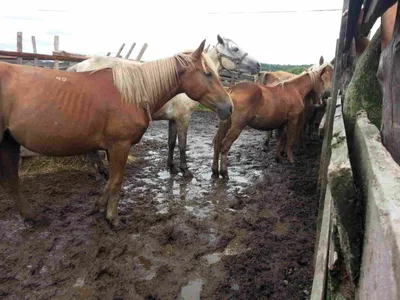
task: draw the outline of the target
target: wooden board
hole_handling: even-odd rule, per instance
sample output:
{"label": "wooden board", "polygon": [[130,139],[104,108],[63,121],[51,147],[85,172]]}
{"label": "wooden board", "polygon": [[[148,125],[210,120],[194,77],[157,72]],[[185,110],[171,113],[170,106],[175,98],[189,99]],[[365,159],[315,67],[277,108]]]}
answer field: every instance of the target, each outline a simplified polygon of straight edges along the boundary
{"label": "wooden board", "polygon": [[396,162],[400,165],[400,70],[399,66],[400,62],[400,49],[398,46],[400,43],[400,5],[397,8],[397,16],[392,39],[386,48],[381,54],[380,63],[378,69],[378,80],[382,88],[383,97],[382,122],[382,127],[381,131],[383,144],[391,154]]}

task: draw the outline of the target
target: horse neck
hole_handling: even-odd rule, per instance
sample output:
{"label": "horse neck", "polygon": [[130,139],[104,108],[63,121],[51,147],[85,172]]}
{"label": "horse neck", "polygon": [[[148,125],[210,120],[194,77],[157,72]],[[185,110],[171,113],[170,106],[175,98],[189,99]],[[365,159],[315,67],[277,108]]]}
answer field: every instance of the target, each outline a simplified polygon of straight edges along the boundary
{"label": "horse neck", "polygon": [[285,89],[294,89],[298,91],[301,95],[303,99],[309,92],[310,92],[313,87],[311,80],[311,75],[309,74],[304,74],[303,76],[299,76],[298,78],[293,79],[288,82],[285,82],[284,85]]}
{"label": "horse neck", "polygon": [[213,62],[215,65],[217,69],[218,73],[222,70],[222,66],[218,57],[218,53],[215,46],[212,49],[207,52],[207,54]]}
{"label": "horse neck", "polygon": [[[176,76],[173,72],[170,74],[165,74],[157,73],[147,78],[144,82],[144,88],[154,85],[158,87],[158,91],[153,94],[151,93],[146,95],[144,94],[138,94],[138,96],[143,96],[148,97],[148,102],[144,104],[143,108],[145,108],[148,112],[151,115],[158,111],[162,106],[175,96],[181,92],[181,82],[178,77],[177,79],[168,76]],[[140,68],[142,68],[142,73],[146,73],[146,71],[152,68],[157,61],[149,62],[145,64],[140,65]],[[176,60],[175,63],[179,63]],[[166,84],[159,84],[164,83]]]}

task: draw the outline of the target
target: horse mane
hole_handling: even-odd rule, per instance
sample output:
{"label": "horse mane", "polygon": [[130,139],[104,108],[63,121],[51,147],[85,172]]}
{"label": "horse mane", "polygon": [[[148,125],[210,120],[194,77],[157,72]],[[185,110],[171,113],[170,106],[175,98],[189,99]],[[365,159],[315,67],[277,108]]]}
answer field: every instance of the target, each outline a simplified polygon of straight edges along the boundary
{"label": "horse mane", "polygon": [[315,64],[308,69],[312,71],[317,71],[324,68],[328,66],[332,68],[333,69],[334,67],[331,62],[325,62],[321,65],[320,66],[317,62],[317,64]]}
{"label": "horse mane", "polygon": [[301,73],[291,78],[281,81],[274,85],[272,86],[281,86],[283,90],[285,84],[287,84],[298,79],[299,78],[304,76],[308,74],[310,76],[311,80],[311,84],[313,87],[317,80],[317,77],[316,72],[318,72],[318,70],[307,70],[309,71],[304,71]]}
{"label": "horse mane", "polygon": [[[150,109],[154,106],[155,102],[167,91],[174,89],[179,84],[178,65],[186,67],[193,66],[194,59],[190,54],[194,51],[187,51],[175,55],[171,57],[143,63],[135,61],[114,57],[94,56],[87,60],[80,63],[84,71],[93,71],[88,74],[92,74],[104,69],[111,69],[113,74],[113,80],[116,87],[121,94],[123,102],[127,104],[133,104],[144,109],[151,115]],[[216,67],[212,60],[206,53],[202,53],[202,65],[205,72],[207,66],[218,75]],[[77,64],[70,68],[72,72],[78,69]]]}
{"label": "horse mane", "polygon": [[[114,83],[121,94],[124,102],[128,104],[135,104],[139,107],[149,110],[162,95],[165,91],[169,91],[175,88],[179,83],[178,68],[178,64],[185,67],[193,66],[194,59],[190,54],[180,53],[171,57],[143,63],[141,64],[126,64],[124,63],[113,65],[112,68]],[[202,64],[205,72],[207,65],[217,74],[215,65],[206,53],[202,53]]]}

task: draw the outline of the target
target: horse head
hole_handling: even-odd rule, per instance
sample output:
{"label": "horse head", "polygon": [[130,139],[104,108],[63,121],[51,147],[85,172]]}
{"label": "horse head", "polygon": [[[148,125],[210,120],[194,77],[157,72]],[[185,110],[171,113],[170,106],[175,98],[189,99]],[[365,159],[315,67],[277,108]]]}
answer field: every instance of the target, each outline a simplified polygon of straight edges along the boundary
{"label": "horse head", "polygon": [[179,80],[181,83],[181,90],[185,93],[192,99],[199,102],[209,108],[217,112],[218,117],[222,120],[229,118],[233,111],[233,104],[231,98],[222,85],[215,65],[208,55],[204,51],[205,39],[196,50],[189,53],[185,51],[182,55],[189,55],[191,63],[188,65],[183,65],[178,63],[179,67],[178,72]]}
{"label": "horse head", "polygon": [[331,96],[332,89],[333,85],[333,81],[334,67],[332,63],[333,62],[324,62],[324,60],[323,56],[321,56],[318,64],[313,65],[309,70],[312,71],[319,71],[321,78],[323,86],[321,93],[321,100],[325,100]]}
{"label": "horse head", "polygon": [[239,71],[244,73],[257,74],[260,70],[261,64],[238,45],[230,39],[224,38],[219,35],[217,35],[218,44],[214,47],[217,52],[219,61],[221,65],[221,67],[230,71]]}

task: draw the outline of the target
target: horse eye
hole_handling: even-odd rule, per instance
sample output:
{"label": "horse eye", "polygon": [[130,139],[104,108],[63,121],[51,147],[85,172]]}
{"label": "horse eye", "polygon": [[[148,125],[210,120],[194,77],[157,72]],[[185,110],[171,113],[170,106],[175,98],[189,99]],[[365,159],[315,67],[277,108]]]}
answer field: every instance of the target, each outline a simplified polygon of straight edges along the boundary
{"label": "horse eye", "polygon": [[207,77],[211,77],[212,75],[212,73],[207,71],[204,72],[204,73]]}
{"label": "horse eye", "polygon": [[234,52],[238,52],[239,50],[239,48],[235,47],[232,49]]}

